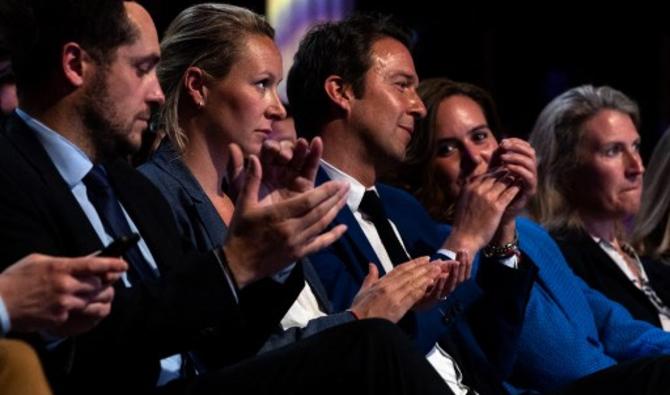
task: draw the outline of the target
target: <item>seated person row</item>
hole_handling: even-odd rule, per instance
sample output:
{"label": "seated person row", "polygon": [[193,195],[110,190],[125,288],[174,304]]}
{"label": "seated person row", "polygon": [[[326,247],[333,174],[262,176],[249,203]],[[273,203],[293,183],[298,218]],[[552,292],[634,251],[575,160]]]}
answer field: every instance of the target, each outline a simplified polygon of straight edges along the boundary
{"label": "seated person row", "polygon": [[530,135],[530,142],[538,153],[539,191],[531,207],[531,214],[551,232],[573,270],[592,287],[626,307],[633,317],[670,331],[670,289],[663,287],[670,279],[670,275],[660,262],[651,260],[642,261],[632,246],[627,241],[626,226],[639,210],[643,184],[644,167],[640,156],[639,113],[637,105],[621,92],[606,86],[596,87],[585,85],[568,90],[551,101],[540,114]]}
{"label": "seated person row", "polygon": [[[538,278],[531,291],[513,363],[506,387],[512,392],[527,389],[551,391],[573,383],[574,388],[591,389],[591,392],[626,393],[653,393],[666,386],[655,374],[656,369],[668,370],[668,360],[664,357],[650,360],[638,358],[662,356],[670,352],[670,335],[644,322],[634,320],[627,311],[587,285],[570,270],[557,245],[544,229],[527,219],[506,217],[517,224],[518,244],[509,246],[515,254],[520,252],[522,261],[531,261],[538,269]],[[495,106],[489,95],[478,87],[445,79],[429,79],[420,83],[419,92],[428,110],[427,117],[419,121],[412,137],[400,175],[400,184],[416,195],[436,220],[457,226],[458,216],[452,214],[463,198],[480,189],[481,180],[504,169],[512,174],[530,171],[525,177],[514,176],[516,184],[527,185],[535,176],[534,152],[526,143],[517,139],[504,139],[499,144],[492,128],[495,123]],[[648,376],[634,377],[633,371],[640,373],[646,371]],[[485,254],[495,253],[497,249],[484,249]]]}
{"label": "seated person row", "polygon": [[[276,163],[271,172],[263,170],[257,156],[250,155],[240,176],[239,201],[224,243],[205,253],[195,252],[180,236],[168,203],[150,182],[125,162],[126,155],[138,148],[152,108],[163,104],[164,98],[155,71],[161,53],[154,24],[146,10],[135,2],[104,0],[10,2],[0,14],[2,33],[12,45],[12,58],[20,104],[0,133],[0,228],[2,262],[12,262],[32,251],[59,256],[87,256],[122,235],[138,231],[142,240],[124,255],[130,270],[116,283],[111,313],[92,329],[74,336],[34,340],[55,393],[311,393],[321,384],[321,393],[341,393],[353,387],[367,393],[448,393],[448,388],[394,326],[377,319],[346,324],[264,356],[253,357],[300,291],[302,275],[282,285],[265,286],[267,278],[303,256],[331,243],[340,236],[342,229],[321,232],[343,203],[346,186],[336,182],[313,188],[313,178],[321,151],[302,149],[303,162]],[[209,371],[193,377],[191,350],[198,348],[217,350],[217,359]],[[266,158],[277,158],[278,153],[267,151]],[[261,179],[266,189],[260,196]]]}
{"label": "seated person row", "polygon": [[[290,141],[277,142],[283,137],[274,132],[276,124],[285,118],[286,112],[278,96],[277,87],[282,77],[281,55],[273,41],[274,31],[262,17],[242,8],[221,4],[200,4],[184,10],[168,28],[161,44],[162,59],[158,66],[158,76],[166,94],[166,103],[159,118],[169,138],[163,141],[157,151],[140,170],[158,187],[169,202],[182,235],[192,241],[198,250],[207,251],[223,242],[234,211],[234,204],[229,185],[224,186],[228,177],[227,168],[241,165],[235,155],[240,150],[246,155],[260,155],[263,145],[272,146],[280,152],[279,161],[306,160],[301,157],[290,158]],[[387,296],[364,289],[350,308],[359,319],[375,317],[398,321],[410,307],[419,302],[428,286],[441,272],[439,264],[424,264],[408,265],[406,273],[395,281],[411,281],[412,286],[405,287],[395,296],[404,306],[395,308]],[[270,340],[265,349],[276,348],[330,327],[354,320],[355,316],[347,311],[312,321],[306,329],[281,332]],[[309,261],[302,261],[294,271],[303,272],[307,286],[317,290],[321,288]],[[316,138],[310,148],[303,138],[295,142],[296,150],[321,150],[321,142]],[[332,313],[327,299],[322,294],[318,302],[325,312]],[[239,147],[229,152],[231,143]],[[284,330],[292,325],[282,322]],[[289,269],[282,277],[291,276]],[[273,163],[266,163],[271,171]]]}

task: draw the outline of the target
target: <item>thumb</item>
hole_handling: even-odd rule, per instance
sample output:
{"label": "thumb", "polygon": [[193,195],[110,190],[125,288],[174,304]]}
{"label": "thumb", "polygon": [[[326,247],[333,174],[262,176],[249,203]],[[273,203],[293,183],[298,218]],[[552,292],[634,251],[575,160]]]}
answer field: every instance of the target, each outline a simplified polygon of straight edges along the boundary
{"label": "thumb", "polygon": [[242,175],[243,167],[243,153],[240,147],[236,143],[232,143],[228,145],[229,151],[229,155],[227,167],[227,176],[230,181],[234,181],[235,180]]}
{"label": "thumb", "polygon": [[362,290],[370,288],[379,278],[379,272],[375,264],[371,263],[368,264],[369,270],[369,271],[362,284],[361,289]]}
{"label": "thumb", "polygon": [[242,187],[244,178],[244,156],[240,146],[232,142],[228,147],[229,154],[226,169],[226,179],[229,187],[226,193],[230,196],[232,200],[236,200]]}
{"label": "thumb", "polygon": [[258,203],[258,199],[262,175],[262,171],[259,159],[256,155],[250,155],[248,156],[244,171],[244,178],[240,193],[237,200],[236,206],[243,211],[250,207],[254,206]]}

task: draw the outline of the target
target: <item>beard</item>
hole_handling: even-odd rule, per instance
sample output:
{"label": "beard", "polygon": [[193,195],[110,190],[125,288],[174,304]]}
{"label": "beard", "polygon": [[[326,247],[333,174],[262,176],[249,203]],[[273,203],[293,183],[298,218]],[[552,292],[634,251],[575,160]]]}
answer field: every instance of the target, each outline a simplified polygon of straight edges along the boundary
{"label": "beard", "polygon": [[96,162],[104,162],[121,157],[125,157],[137,151],[139,147],[132,143],[129,137],[131,132],[132,122],[124,123],[117,110],[116,104],[111,100],[106,80],[106,70],[99,69],[84,92],[82,103],[77,107],[96,156]]}

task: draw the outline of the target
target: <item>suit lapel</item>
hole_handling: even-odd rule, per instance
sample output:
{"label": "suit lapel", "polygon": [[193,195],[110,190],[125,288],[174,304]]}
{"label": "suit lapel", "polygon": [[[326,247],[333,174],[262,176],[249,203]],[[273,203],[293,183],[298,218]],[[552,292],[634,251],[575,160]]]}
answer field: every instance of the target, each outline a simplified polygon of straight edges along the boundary
{"label": "suit lapel", "polygon": [[190,214],[192,219],[200,222],[200,227],[207,236],[209,244],[213,247],[222,244],[227,231],[227,227],[211,202],[196,179],[180,158],[169,141],[165,138],[154,155],[154,163],[181,185],[190,198],[192,205],[187,209],[196,211],[195,214]]}
{"label": "suit lapel", "polygon": [[327,293],[318,275],[311,262],[307,257],[302,259],[303,272],[305,280],[309,285],[318,302],[325,313],[330,314],[334,313],[334,310],[330,301],[327,295]]}
{"label": "suit lapel", "polygon": [[652,311],[656,311],[656,309],[644,292],[637,288],[621,269],[610,257],[589,235],[584,232],[580,232],[574,239],[575,244],[587,254],[587,256],[601,272],[602,278],[610,277],[620,288],[620,294],[628,293],[640,303],[646,306]]}
{"label": "suit lapel", "polygon": [[163,203],[160,192],[152,190],[153,184],[134,169],[125,161],[120,158],[106,165],[110,181],[118,198],[142,236],[161,272],[165,270],[164,263],[170,261],[168,255],[177,246],[166,246],[160,236],[164,233],[160,230],[173,226],[170,222],[171,218],[166,218],[160,214],[166,212],[159,210]]}
{"label": "suit lapel", "polygon": [[[339,211],[331,226],[342,224],[347,225],[347,232],[341,237],[350,245],[362,256],[366,258],[365,263],[359,260],[360,268],[364,274],[368,272],[367,266],[368,262],[374,263],[378,268],[380,273],[386,272],[383,268],[377,256],[364,233],[355,218],[352,211],[346,206]],[[325,171],[320,167],[317,174],[316,184],[320,185],[330,180]],[[355,261],[354,256],[352,256],[352,262]]]}
{"label": "suit lapel", "polygon": [[58,229],[67,229],[69,234],[64,239],[71,243],[67,252],[74,255],[81,255],[88,254],[102,247],[102,244],[76,199],[52,162],[47,153],[35,136],[35,132],[26,125],[17,115],[13,113],[6,125],[5,135],[24,159],[33,169],[43,184],[43,191],[49,198],[45,199],[49,205],[48,214],[53,216],[58,223]]}

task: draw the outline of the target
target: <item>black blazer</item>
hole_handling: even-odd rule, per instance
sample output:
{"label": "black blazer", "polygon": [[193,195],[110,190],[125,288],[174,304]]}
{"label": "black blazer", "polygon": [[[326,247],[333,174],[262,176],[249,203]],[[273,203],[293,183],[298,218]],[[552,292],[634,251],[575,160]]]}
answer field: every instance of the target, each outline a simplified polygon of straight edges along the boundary
{"label": "black blazer", "polygon": [[[153,255],[161,273],[159,282],[155,284],[137,284],[129,289],[118,283],[111,314],[89,333],[68,339],[53,351],[47,351],[39,341],[34,343],[40,350],[47,374],[56,392],[75,393],[125,393],[129,391],[147,392],[154,387],[159,371],[159,359],[173,354],[202,347],[217,356],[211,366],[224,366],[235,362],[256,352],[298,295],[304,281],[302,277],[292,279],[282,286],[269,280],[256,283],[241,292],[239,306],[227,284],[219,263],[213,253],[200,254],[193,252],[189,243],[179,238],[170,209],[159,191],[143,176],[123,160],[107,164],[108,173],[120,200],[135,223]],[[89,254],[103,246],[81,208],[34,134],[15,113],[0,134],[0,263],[6,266],[32,252],[63,256],[79,256]]]}
{"label": "black blazer", "polygon": [[[597,244],[586,232],[576,230],[552,233],[572,270],[593,288],[601,292],[609,298],[625,306],[635,319],[646,321],[656,326],[661,326],[657,311],[646,295],[631,282],[616,264]],[[642,260],[652,287],[665,304],[670,306],[670,288],[659,286],[668,280],[669,272],[657,267],[661,263]]]}

